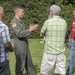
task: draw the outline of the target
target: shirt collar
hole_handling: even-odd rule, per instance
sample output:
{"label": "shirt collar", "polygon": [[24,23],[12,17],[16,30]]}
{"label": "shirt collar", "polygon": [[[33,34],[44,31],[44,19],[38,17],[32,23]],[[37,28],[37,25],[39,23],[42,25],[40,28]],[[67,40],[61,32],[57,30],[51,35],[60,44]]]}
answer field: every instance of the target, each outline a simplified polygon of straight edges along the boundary
{"label": "shirt collar", "polygon": [[61,17],[56,15],[54,16],[52,17],[54,18],[59,18]]}
{"label": "shirt collar", "polygon": [[23,22],[21,20],[16,18],[17,17],[14,17],[15,19],[21,22]]}

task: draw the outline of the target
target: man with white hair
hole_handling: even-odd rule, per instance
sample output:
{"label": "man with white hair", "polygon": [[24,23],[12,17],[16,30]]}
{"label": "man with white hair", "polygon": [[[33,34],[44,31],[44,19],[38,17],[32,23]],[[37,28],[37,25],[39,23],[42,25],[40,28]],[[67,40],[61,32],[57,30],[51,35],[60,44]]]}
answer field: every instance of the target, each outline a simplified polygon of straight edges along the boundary
{"label": "man with white hair", "polygon": [[52,75],[53,69],[55,70],[55,73],[62,75],[66,75],[66,70],[65,69],[66,63],[66,59],[64,54],[65,50],[64,44],[66,31],[67,26],[66,21],[61,18],[60,19],[59,13],[60,15],[60,7],[56,5],[52,5],[49,9],[50,11],[49,15],[50,19],[46,20],[41,30],[41,34],[40,35],[44,36],[45,34],[46,37],[44,51],[43,57],[41,65],[41,70],[40,71],[41,75]]}
{"label": "man with white hair", "polygon": [[4,11],[2,6],[0,6],[0,75],[10,75],[10,71],[9,64],[8,52],[12,52],[13,50],[12,46],[10,42],[10,39],[8,27],[4,24],[2,20],[4,15]]}

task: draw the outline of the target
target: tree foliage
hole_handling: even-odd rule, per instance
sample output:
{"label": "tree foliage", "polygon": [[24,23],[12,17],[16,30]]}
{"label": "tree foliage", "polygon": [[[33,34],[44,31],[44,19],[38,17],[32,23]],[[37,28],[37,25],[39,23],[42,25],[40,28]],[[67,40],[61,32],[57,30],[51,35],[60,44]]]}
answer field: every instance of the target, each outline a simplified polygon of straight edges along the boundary
{"label": "tree foliage", "polygon": [[5,16],[3,20],[4,20],[5,24],[8,24],[6,25],[10,26],[10,22],[14,16],[14,11],[13,13],[14,6],[18,6],[16,5],[21,6],[23,6],[25,10],[25,14],[23,19],[22,19],[25,24],[25,25],[28,29],[31,23],[38,23],[39,24],[39,28],[35,31],[34,32],[34,37],[33,35],[29,37],[34,38],[39,38],[40,31],[42,26],[43,26],[44,21],[48,18],[49,13],[50,12],[46,10],[53,4],[56,4],[60,6],[61,7],[61,11],[60,16],[66,20],[67,21],[67,25],[70,26],[71,26],[71,22],[73,18],[73,14],[72,13],[75,8],[75,4],[74,6],[75,2],[75,0],[0,0],[0,5],[4,7],[5,11]]}

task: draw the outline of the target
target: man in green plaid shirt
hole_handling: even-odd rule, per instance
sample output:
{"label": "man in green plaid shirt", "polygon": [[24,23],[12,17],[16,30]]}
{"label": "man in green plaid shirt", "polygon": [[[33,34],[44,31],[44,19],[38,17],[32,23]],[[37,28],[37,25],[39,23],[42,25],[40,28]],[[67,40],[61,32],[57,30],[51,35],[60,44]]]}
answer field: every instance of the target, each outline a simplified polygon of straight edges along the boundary
{"label": "man in green plaid shirt", "polygon": [[41,65],[41,74],[44,75],[52,75],[52,71],[55,66],[55,73],[57,73],[61,75],[65,75],[66,71],[65,69],[66,63],[66,59],[64,54],[65,48],[64,44],[66,31],[67,25],[65,20],[61,18],[60,17],[59,15],[60,11],[60,7],[56,5],[52,5],[49,10],[50,10],[50,19],[46,20],[41,30],[41,35],[45,35],[46,36],[46,40],[45,44],[43,57]]}

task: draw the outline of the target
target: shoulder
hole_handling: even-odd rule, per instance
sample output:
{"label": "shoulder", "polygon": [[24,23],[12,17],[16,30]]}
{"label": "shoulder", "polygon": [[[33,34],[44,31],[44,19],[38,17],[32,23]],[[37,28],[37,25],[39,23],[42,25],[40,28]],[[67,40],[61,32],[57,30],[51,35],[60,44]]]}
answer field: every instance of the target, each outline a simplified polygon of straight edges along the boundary
{"label": "shoulder", "polygon": [[63,24],[66,25],[67,25],[67,24],[66,20],[60,17],[57,19],[58,22]]}
{"label": "shoulder", "polygon": [[17,20],[14,18],[13,18],[10,23],[10,27],[15,27],[17,23]]}
{"label": "shoulder", "polygon": [[67,27],[67,22],[63,19],[61,19],[65,26],[66,25]]}
{"label": "shoulder", "polygon": [[52,19],[48,19],[43,23],[46,24],[47,24],[53,21]]}
{"label": "shoulder", "polygon": [[8,31],[8,26],[3,23],[0,25],[0,33],[5,32],[3,31]]}
{"label": "shoulder", "polygon": [[6,26],[1,20],[0,23],[0,27],[5,27]]}
{"label": "shoulder", "polygon": [[65,22],[67,21],[61,18],[62,21]]}
{"label": "shoulder", "polygon": [[11,25],[14,21],[16,24],[16,19],[14,18],[13,18],[10,23]]}
{"label": "shoulder", "polygon": [[59,16],[59,18],[57,20],[59,19],[59,21],[67,23],[65,22],[67,21]]}
{"label": "shoulder", "polygon": [[0,22],[0,28],[8,28],[8,26],[2,22]]}

